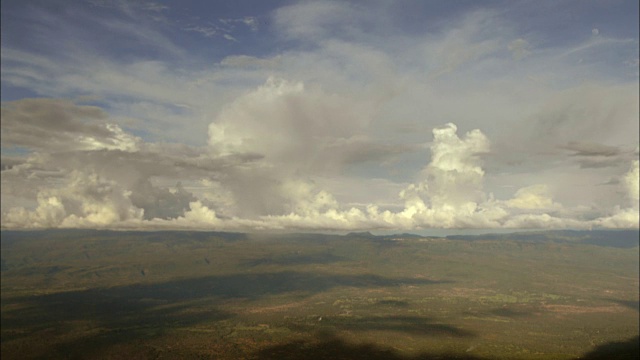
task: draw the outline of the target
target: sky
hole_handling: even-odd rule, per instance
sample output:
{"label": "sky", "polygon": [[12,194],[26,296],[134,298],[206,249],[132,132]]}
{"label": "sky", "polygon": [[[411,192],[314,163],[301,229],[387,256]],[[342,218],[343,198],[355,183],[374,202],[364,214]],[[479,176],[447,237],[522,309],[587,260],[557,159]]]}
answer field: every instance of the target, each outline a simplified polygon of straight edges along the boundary
{"label": "sky", "polygon": [[639,228],[639,28],[637,0],[485,1],[184,1],[64,0],[28,1],[9,0],[1,2],[1,228],[182,229],[240,231],[387,231],[634,228]]}

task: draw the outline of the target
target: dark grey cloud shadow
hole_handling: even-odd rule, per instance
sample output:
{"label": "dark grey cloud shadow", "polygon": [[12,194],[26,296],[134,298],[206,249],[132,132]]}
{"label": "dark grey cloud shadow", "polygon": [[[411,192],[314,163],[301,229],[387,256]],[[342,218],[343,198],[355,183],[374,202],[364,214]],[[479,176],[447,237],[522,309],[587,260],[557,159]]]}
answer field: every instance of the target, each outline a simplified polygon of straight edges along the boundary
{"label": "dark grey cloud shadow", "polygon": [[614,299],[610,299],[606,298],[608,299],[603,299],[605,300],[613,302],[623,306],[640,312],[640,300],[626,300]]}
{"label": "dark grey cloud shadow", "polygon": [[[253,274],[237,274],[177,280],[152,284],[143,284],[63,292],[36,296],[20,297],[3,300],[3,306],[22,305],[16,309],[4,311],[2,315],[2,329],[16,329],[15,336],[27,336],[58,322],[80,320],[92,320],[109,328],[116,328],[134,323],[140,326],[157,326],[160,319],[168,324],[179,323],[186,325],[212,319],[220,319],[230,315],[215,311],[206,316],[184,317],[180,310],[184,309],[183,302],[206,301],[214,305],[216,299],[242,298],[256,300],[267,296],[293,292],[308,296],[341,286],[362,288],[389,287],[404,285],[426,285],[450,282],[424,279],[402,278],[387,278],[374,275],[339,275],[286,271],[280,272]],[[157,304],[177,304],[162,310],[157,309]],[[3,331],[3,337],[11,333]]]}
{"label": "dark grey cloud shadow", "polygon": [[578,358],[584,360],[623,360],[640,359],[640,336],[637,336],[624,341],[611,342],[601,345]]}
{"label": "dark grey cloud shadow", "polygon": [[347,359],[378,360],[417,360],[440,359],[477,360],[481,360],[485,358],[465,354],[435,353],[424,352],[414,356],[405,356],[399,353],[394,349],[369,343],[363,344],[351,344],[343,340],[336,337],[332,337],[316,342],[294,341],[281,345],[277,345],[259,350],[251,359],[262,360],[274,360],[305,359],[322,360]]}
{"label": "dark grey cloud shadow", "polygon": [[308,331],[319,328],[326,333],[332,333],[336,331],[373,331],[371,330],[403,332],[414,335],[429,336],[457,337],[461,338],[474,337],[475,333],[451,325],[438,322],[428,317],[420,316],[392,315],[394,316],[345,317],[341,316],[321,317],[322,320],[312,324],[308,322],[295,324],[293,327],[301,331]]}
{"label": "dark grey cloud shadow", "polygon": [[254,267],[262,265],[294,265],[327,264],[339,262],[347,260],[346,258],[326,252],[325,253],[303,254],[284,255],[269,257],[264,257],[245,260],[240,263],[241,266],[248,267]]}

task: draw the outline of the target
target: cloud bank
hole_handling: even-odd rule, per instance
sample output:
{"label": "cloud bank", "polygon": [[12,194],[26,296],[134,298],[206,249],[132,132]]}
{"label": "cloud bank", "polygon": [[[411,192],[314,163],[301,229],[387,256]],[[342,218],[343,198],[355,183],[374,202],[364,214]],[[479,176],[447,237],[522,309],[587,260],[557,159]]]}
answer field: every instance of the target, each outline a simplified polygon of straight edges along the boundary
{"label": "cloud bank", "polygon": [[[638,226],[638,160],[620,179],[628,206],[616,206],[609,215],[589,220],[581,218],[580,209],[567,208],[554,201],[546,184],[537,184],[517,189],[512,198],[500,200],[484,190],[483,157],[491,152],[490,140],[477,128],[459,137],[457,126],[451,123],[433,129],[429,145],[430,161],[416,173],[417,181],[406,186],[397,196],[405,204],[398,210],[385,210],[374,204],[356,207],[345,207],[328,191],[320,188],[312,179],[311,174],[327,172],[326,168],[312,163],[319,157],[315,152],[331,154],[338,168],[345,160],[343,148],[328,146],[330,139],[348,138],[361,126],[356,123],[346,128],[314,124],[319,105],[328,107],[319,113],[326,114],[333,108],[331,102],[317,101],[318,94],[313,93],[300,104],[298,98],[304,91],[302,85],[268,79],[266,83],[229,105],[210,126],[209,145],[202,148],[167,146],[146,143],[107,123],[101,112],[63,100],[30,100],[26,107],[22,102],[11,103],[3,116],[11,126],[19,120],[22,127],[47,128],[50,111],[33,111],[49,105],[53,110],[61,110],[66,126],[57,126],[55,130],[65,133],[83,130],[96,134],[89,144],[86,135],[71,136],[64,146],[35,130],[24,137],[20,131],[6,132],[7,142],[19,146],[38,143],[39,148],[49,148],[49,154],[33,153],[22,162],[6,164],[2,183],[23,193],[35,193],[36,203],[33,209],[14,207],[3,213],[2,225],[7,228],[186,228],[240,230],[329,230],[457,228],[581,228],[602,227],[625,228]],[[202,186],[187,190],[181,183],[166,187],[153,184],[152,179],[177,177]],[[275,126],[283,138],[264,138]],[[234,118],[234,126],[225,127],[228,118]],[[310,122],[302,126],[298,122],[286,123],[293,119]],[[19,184],[13,179],[26,179],[27,183]]]}
{"label": "cloud bank", "polygon": [[[445,21],[411,22],[392,5],[373,5],[368,9],[344,2],[301,2],[270,10],[259,16],[222,17],[210,21],[236,41],[204,36],[204,24],[179,22],[172,7],[152,8],[100,1],[95,6],[112,10],[81,35],[77,31],[86,20],[98,16],[89,9],[44,15],[23,9],[34,24],[48,24],[54,18],[64,19],[57,45],[3,43],[2,82],[9,90],[28,89],[30,95],[2,99],[2,228],[207,229],[249,231],[272,230],[390,230],[510,228],[635,228],[639,227],[638,128],[638,76],[627,64],[637,59],[637,38],[612,37],[601,27],[560,44],[548,44],[546,35],[519,28],[518,22],[496,9],[452,9]],[[122,46],[139,45],[138,52],[124,57],[114,38],[107,49],[82,41],[97,38],[104,27],[125,22],[114,35],[127,37]],[[193,41],[223,41],[235,50],[217,54],[213,63],[203,47],[190,48],[170,37],[179,32]],[[258,40],[268,42],[277,50],[261,51]],[[42,38],[42,26],[33,26],[32,39]]]}

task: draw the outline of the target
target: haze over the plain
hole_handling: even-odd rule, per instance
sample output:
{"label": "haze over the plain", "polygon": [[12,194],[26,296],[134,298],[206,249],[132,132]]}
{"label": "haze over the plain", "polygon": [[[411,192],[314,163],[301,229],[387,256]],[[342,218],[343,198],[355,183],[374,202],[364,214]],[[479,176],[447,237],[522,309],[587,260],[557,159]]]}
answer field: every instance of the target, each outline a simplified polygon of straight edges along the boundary
{"label": "haze over the plain", "polygon": [[189,1],[56,1],[2,2],[2,160],[2,228],[182,228],[236,230],[346,230],[453,228],[639,228],[638,130],[639,124],[638,2],[629,0],[599,1],[257,1],[211,2]]}

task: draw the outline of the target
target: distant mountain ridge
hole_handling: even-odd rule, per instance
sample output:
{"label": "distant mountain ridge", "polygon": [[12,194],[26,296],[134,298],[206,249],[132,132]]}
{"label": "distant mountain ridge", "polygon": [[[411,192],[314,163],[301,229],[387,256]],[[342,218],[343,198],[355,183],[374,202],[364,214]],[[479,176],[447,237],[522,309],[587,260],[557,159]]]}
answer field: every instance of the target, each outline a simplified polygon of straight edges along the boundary
{"label": "distant mountain ridge", "polygon": [[593,245],[623,248],[631,248],[639,246],[640,240],[640,230],[636,229],[630,229],[628,230],[551,230],[541,231],[519,232],[500,234],[466,235],[450,235],[445,238],[452,240],[463,240],[467,241],[484,240],[509,240],[525,242],[548,242],[589,244]]}
{"label": "distant mountain ridge", "polygon": [[[636,229],[627,230],[549,230],[471,235],[463,235],[435,236],[405,233],[386,235],[375,235],[368,231],[362,232],[351,232],[345,235],[333,235],[318,233],[260,234],[269,237],[285,238],[293,240],[314,241],[324,241],[336,237],[360,239],[370,241],[416,240],[429,238],[433,238],[461,241],[499,240],[535,243],[547,242],[573,244],[587,244],[601,246],[621,248],[632,248],[640,245],[640,230]],[[169,235],[179,236],[206,241],[212,237],[216,237],[230,241],[248,240],[255,234],[235,232],[205,231],[181,231],[177,230],[165,231],[128,231],[106,230],[76,229],[52,229],[48,230],[0,230],[2,244],[7,245],[19,239],[46,237],[52,235],[73,238],[91,237],[97,235],[112,237],[135,235],[152,240],[157,238],[159,241]]]}

